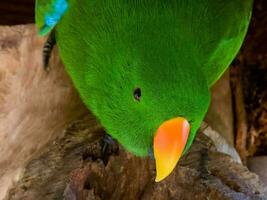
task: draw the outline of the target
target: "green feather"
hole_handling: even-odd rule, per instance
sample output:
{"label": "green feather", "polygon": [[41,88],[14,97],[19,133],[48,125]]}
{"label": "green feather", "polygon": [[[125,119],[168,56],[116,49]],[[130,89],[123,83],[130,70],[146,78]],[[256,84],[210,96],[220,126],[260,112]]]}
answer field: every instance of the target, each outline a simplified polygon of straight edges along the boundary
{"label": "green feather", "polygon": [[[217,80],[233,59],[240,47],[247,29],[251,13],[252,0],[130,0],[69,0],[69,8],[56,27],[56,39],[59,46],[60,53],[67,70],[87,107],[93,112],[107,131],[127,149],[137,155],[143,156],[147,155],[148,149],[152,147],[153,137],[158,127],[166,120],[180,116],[184,117],[190,121],[191,129],[189,138],[184,153],[188,150],[207,111],[210,99],[209,87]],[[141,102],[134,100],[133,92],[136,87],[141,88],[142,93]]]}
{"label": "green feather", "polygon": [[210,87],[216,82],[231,63],[237,54],[241,46],[247,31],[251,16],[252,6],[253,0],[218,0],[214,1],[210,0],[209,1],[205,0],[205,9],[203,9],[203,13],[198,16],[199,20],[200,26],[196,26],[199,37],[196,36],[197,42],[199,46],[198,49],[199,55],[198,55],[201,66]]}

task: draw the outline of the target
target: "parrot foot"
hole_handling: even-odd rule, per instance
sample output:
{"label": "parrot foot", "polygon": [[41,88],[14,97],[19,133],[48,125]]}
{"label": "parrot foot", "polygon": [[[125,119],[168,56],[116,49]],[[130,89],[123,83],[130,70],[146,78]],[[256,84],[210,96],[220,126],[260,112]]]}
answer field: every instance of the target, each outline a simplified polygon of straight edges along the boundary
{"label": "parrot foot", "polygon": [[85,160],[94,161],[101,160],[104,164],[106,166],[108,162],[109,158],[109,156],[114,155],[114,154],[117,155],[119,150],[119,146],[117,142],[111,138],[111,136],[105,134],[101,139],[94,142],[89,145],[84,151],[82,155],[84,161]]}
{"label": "parrot foot", "polygon": [[119,149],[119,146],[117,142],[110,136],[106,134],[105,134],[101,141],[101,158],[103,161],[105,166],[106,164],[107,166],[109,156],[113,154],[117,154]]}
{"label": "parrot foot", "polygon": [[50,56],[51,58],[51,55],[53,48],[56,43],[55,35],[55,31],[53,30],[49,35],[47,40],[45,44],[44,43],[43,52],[43,67],[45,71],[49,71],[49,67],[48,67]]}
{"label": "parrot foot", "polygon": [[199,170],[201,179],[205,181],[206,180],[208,180],[210,176],[210,172],[208,168],[209,156],[208,151],[207,149],[203,149],[200,153],[200,157]]}

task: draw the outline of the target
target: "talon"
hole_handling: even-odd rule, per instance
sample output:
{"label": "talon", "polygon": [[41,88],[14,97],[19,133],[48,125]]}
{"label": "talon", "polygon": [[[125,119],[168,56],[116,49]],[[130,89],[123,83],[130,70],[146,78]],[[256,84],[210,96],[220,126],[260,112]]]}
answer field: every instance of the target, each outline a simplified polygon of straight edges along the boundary
{"label": "talon", "polygon": [[117,153],[118,151],[118,145],[116,141],[110,136],[109,135],[105,135],[101,141],[101,156],[103,161],[106,166],[108,162],[108,157],[114,153]]}
{"label": "talon", "polygon": [[55,33],[56,32],[52,31],[49,36],[45,44],[44,43],[43,52],[43,66],[44,70],[48,72],[50,68],[49,67],[49,60],[51,56],[52,51],[55,44],[56,44]]}

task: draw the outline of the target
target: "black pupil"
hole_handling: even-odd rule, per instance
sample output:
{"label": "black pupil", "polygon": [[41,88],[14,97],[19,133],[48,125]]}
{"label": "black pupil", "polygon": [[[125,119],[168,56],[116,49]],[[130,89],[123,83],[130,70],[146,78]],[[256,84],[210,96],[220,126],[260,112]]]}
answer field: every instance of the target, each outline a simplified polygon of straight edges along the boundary
{"label": "black pupil", "polygon": [[138,101],[140,101],[141,97],[141,89],[140,88],[136,88],[134,91],[134,98]]}

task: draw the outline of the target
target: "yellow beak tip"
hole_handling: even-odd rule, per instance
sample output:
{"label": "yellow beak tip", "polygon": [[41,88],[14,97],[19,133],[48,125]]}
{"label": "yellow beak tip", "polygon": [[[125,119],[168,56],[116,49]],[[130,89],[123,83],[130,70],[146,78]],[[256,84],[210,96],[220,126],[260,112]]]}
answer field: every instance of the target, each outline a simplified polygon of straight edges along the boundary
{"label": "yellow beak tip", "polygon": [[163,177],[156,177],[155,182],[159,182],[163,180],[165,178]]}
{"label": "yellow beak tip", "polygon": [[162,166],[156,165],[157,170],[155,171],[157,171],[156,174],[155,182],[159,182],[167,178],[171,173],[174,169],[177,163],[174,163],[168,166]]}
{"label": "yellow beak tip", "polygon": [[156,178],[155,181],[156,182],[160,182],[161,180]]}

